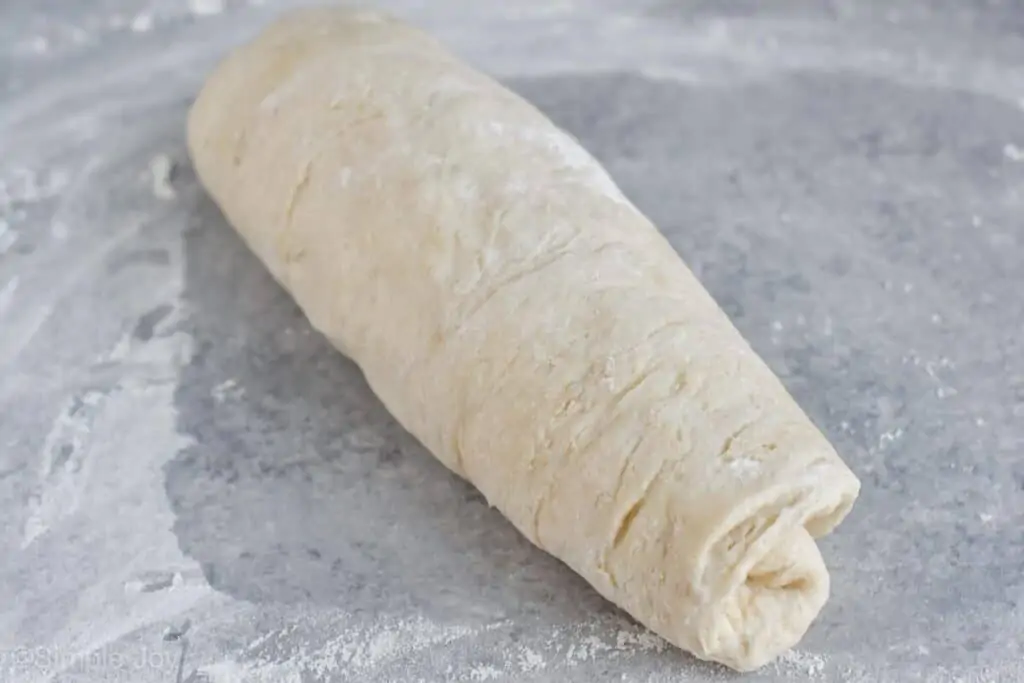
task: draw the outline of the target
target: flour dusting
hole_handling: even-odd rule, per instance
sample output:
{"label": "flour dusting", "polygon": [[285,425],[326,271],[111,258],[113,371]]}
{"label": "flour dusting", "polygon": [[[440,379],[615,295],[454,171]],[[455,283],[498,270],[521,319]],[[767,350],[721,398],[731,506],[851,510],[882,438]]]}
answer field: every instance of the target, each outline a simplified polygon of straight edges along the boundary
{"label": "flour dusting", "polygon": [[66,170],[59,168],[46,168],[39,170],[22,167],[8,169],[5,176],[0,177],[0,215],[15,211],[15,205],[22,206],[35,203],[58,196],[69,185],[70,175]]}
{"label": "flour dusting", "polygon": [[245,394],[244,387],[239,386],[237,380],[232,377],[220,383],[211,389],[211,395],[217,403],[222,403],[228,400],[236,400],[242,398]]}
{"label": "flour dusting", "polygon": [[11,306],[14,299],[15,292],[19,285],[20,277],[16,275],[11,277],[9,281],[0,289],[0,320]]}
{"label": "flour dusting", "polygon": [[776,661],[775,666],[778,671],[789,676],[801,675],[813,678],[820,678],[824,673],[827,662],[826,656],[801,651],[793,649],[783,653]]}
{"label": "flour dusting", "polygon": [[728,461],[729,469],[739,478],[743,479],[753,477],[762,471],[762,462],[754,458],[747,456],[743,456]]}
{"label": "flour dusting", "polygon": [[469,679],[473,681],[482,681],[495,680],[504,677],[503,671],[491,665],[479,665],[471,669],[469,673]]}
{"label": "flour dusting", "polygon": [[518,661],[520,671],[527,673],[531,673],[543,669],[546,664],[544,657],[528,647],[525,646],[520,649]]}
{"label": "flour dusting", "polygon": [[[243,675],[242,680],[276,680],[275,676],[298,680],[305,676],[313,676],[318,680],[338,674],[344,680],[357,676],[362,680],[378,680],[375,676],[425,651],[473,636],[480,630],[461,626],[446,626],[420,618],[402,620],[386,619],[370,625],[358,625],[357,621],[344,614],[337,614],[327,622],[300,621],[276,633],[262,635],[247,646],[245,652],[254,655],[244,661],[227,660],[203,667],[198,671],[214,680],[233,680],[230,676]],[[319,636],[319,644],[294,645],[295,641],[315,642]],[[324,632],[335,634],[325,640],[321,639]],[[295,639],[296,634],[304,635],[303,639]]]}
{"label": "flour dusting", "polygon": [[1024,162],[1024,149],[1012,143],[1007,143],[1003,148],[1003,155],[1009,160],[1015,162]]}
{"label": "flour dusting", "polygon": [[172,184],[172,178],[175,168],[175,164],[167,154],[158,154],[151,159],[149,166],[152,182],[152,193],[158,198],[167,201],[174,199],[176,197],[176,193]]}
{"label": "flour dusting", "polygon": [[642,630],[619,630],[616,636],[616,650],[623,652],[632,652],[636,653],[651,652],[663,652],[668,646],[668,642],[650,631]]}
{"label": "flour dusting", "polygon": [[194,15],[201,16],[210,16],[219,14],[223,12],[225,8],[224,0],[188,0],[188,5],[190,10]]}
{"label": "flour dusting", "polygon": [[414,679],[412,672],[426,676],[440,662],[464,662],[461,668],[448,664],[443,677],[447,680],[522,680],[568,672],[601,661],[657,657],[668,650],[668,644],[656,635],[614,616],[570,627],[544,627],[536,631],[521,631],[516,623],[505,620],[472,627],[454,624],[443,624],[420,617],[382,618],[367,623],[359,616],[334,611],[322,617],[300,618],[281,628],[258,635],[234,658],[210,663],[197,671],[212,681],[253,680],[358,680],[367,683]]}
{"label": "flour dusting", "polygon": [[12,229],[6,221],[0,218],[0,256],[8,252],[17,240],[18,238],[18,233]]}
{"label": "flour dusting", "polygon": [[150,31],[154,25],[153,15],[146,13],[141,13],[134,17],[130,25],[131,31],[138,33],[144,33]]}
{"label": "flour dusting", "polygon": [[41,456],[40,486],[29,501],[29,515],[23,529],[22,549],[26,548],[63,518],[74,513],[79,505],[90,462],[88,457],[92,441],[92,425],[102,411],[108,395],[103,392],[89,391],[69,398],[57,417],[44,443]]}
{"label": "flour dusting", "polygon": [[202,667],[199,680],[209,683],[304,683],[302,672],[285,664],[278,665],[270,664],[256,668],[242,665],[232,661],[224,661]]}

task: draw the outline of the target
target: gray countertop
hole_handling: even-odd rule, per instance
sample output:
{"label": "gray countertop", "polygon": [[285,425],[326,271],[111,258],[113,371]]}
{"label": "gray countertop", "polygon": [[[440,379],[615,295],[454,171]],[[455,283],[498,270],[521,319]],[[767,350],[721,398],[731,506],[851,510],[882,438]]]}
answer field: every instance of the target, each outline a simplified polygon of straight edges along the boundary
{"label": "gray countertop", "polygon": [[[290,3],[186,0],[7,1],[0,14],[0,681],[176,681],[715,681],[734,675],[666,647],[527,541],[393,422],[348,361],[332,350],[239,242],[195,181],[183,144],[184,112],[212,63]],[[631,2],[392,2],[379,3],[434,31],[467,59],[502,79],[579,137],[663,231],[864,482],[862,497],[847,521],[821,544],[832,573],[833,597],[799,648],[746,681],[1024,681],[1024,5],[1006,0],[747,0]]]}

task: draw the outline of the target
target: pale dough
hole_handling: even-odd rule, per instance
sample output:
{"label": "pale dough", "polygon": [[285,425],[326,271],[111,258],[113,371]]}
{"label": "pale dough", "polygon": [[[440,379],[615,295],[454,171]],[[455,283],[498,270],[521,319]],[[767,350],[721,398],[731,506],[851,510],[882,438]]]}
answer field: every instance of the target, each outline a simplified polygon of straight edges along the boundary
{"label": "pale dough", "polygon": [[653,225],[622,195],[600,164],[526,101],[464,64],[424,33],[384,15],[337,8],[292,12],[225,60],[206,83],[189,116],[189,146],[199,177],[235,228],[321,332],[361,367],[373,389],[394,416],[450,469],[469,480],[532,542],[561,559],[605,596],[662,636],[697,656],[744,670],[760,666],[797,642],[828,598],[829,577],[813,538],[828,532],[846,515],[858,493],[858,481]]}

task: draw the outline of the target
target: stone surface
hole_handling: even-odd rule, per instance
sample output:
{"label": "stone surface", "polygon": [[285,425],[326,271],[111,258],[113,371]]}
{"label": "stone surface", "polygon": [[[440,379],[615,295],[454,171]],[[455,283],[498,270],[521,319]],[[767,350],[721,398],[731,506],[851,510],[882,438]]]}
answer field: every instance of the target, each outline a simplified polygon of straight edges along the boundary
{"label": "stone surface", "polygon": [[[211,64],[289,3],[91,0],[74,3],[10,2],[0,7],[0,607],[0,681],[115,681],[714,681],[731,675],[662,646],[553,559],[529,545],[469,486],[452,476],[392,421],[351,363],[329,348],[237,239],[196,184],[184,148],[182,119]],[[798,650],[747,680],[1015,681],[1024,679],[1024,69],[1024,8],[1011,2],[841,0],[617,2],[422,3],[380,2],[437,33],[457,51],[539,105],[601,159],[629,196],[652,217],[865,483],[861,499],[846,523],[822,545],[833,576],[833,598]]]}

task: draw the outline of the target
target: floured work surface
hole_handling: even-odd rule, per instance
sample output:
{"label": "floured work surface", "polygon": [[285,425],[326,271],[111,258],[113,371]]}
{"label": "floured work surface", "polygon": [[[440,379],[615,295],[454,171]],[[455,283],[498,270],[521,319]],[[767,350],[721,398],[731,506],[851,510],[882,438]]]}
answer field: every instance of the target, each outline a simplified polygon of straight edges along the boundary
{"label": "floured work surface", "polygon": [[[562,566],[538,552],[394,425],[351,366],[315,335],[199,192],[183,151],[183,115],[202,78],[225,50],[263,26],[279,7],[198,2],[158,4],[143,13],[110,2],[80,4],[61,17],[3,8],[0,183],[0,504],[4,510],[0,645],[4,679],[34,681],[61,667],[80,680],[393,680],[714,680],[727,674],[664,646],[613,609]],[[833,598],[798,650],[750,680],[896,679],[927,672],[939,680],[1014,680],[1020,676],[1020,471],[1022,378],[1019,221],[1024,152],[1022,50],[1010,33],[1012,10],[933,12],[914,4],[836,5],[828,16],[791,1],[757,15],[737,5],[719,10],[654,6],[596,10],[537,3],[505,12],[452,2],[421,12],[388,3],[541,107],[603,161],[628,195],[660,226],[730,316],[865,481],[860,502],[840,533],[823,542],[833,578]]]}

